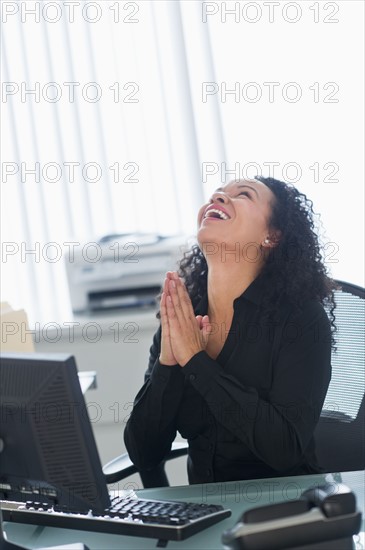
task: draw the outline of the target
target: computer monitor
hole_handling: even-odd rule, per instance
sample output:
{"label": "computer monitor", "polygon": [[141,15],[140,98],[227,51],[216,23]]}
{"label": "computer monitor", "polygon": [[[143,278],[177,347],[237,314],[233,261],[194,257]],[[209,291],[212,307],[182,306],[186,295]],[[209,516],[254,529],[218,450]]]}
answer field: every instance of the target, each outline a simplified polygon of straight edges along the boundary
{"label": "computer monitor", "polygon": [[74,357],[68,354],[10,353],[1,353],[0,358],[0,499],[5,500],[46,502],[63,506],[68,509],[91,510],[101,512],[111,504],[87,410],[80,386]]}

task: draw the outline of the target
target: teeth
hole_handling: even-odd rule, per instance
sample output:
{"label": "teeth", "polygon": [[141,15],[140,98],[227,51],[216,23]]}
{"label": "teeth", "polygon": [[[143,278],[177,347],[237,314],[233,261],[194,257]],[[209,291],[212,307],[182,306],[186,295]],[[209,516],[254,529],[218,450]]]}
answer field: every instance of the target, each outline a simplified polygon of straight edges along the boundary
{"label": "teeth", "polygon": [[209,217],[209,214],[212,212],[217,213],[220,217],[220,218],[224,220],[228,220],[229,218],[225,213],[218,209],[217,209],[212,208],[208,210],[205,216],[205,217]]}

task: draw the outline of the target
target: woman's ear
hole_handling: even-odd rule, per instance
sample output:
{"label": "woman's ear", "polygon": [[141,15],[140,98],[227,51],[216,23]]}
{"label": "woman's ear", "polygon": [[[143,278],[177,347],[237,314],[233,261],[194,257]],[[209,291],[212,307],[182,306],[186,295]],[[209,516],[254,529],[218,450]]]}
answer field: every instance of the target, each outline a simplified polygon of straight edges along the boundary
{"label": "woman's ear", "polygon": [[274,247],[278,245],[281,239],[282,233],[280,230],[275,230],[271,232],[270,231],[270,236],[269,238],[272,245]]}
{"label": "woman's ear", "polygon": [[267,236],[264,240],[262,244],[263,247],[268,248],[273,248],[277,246],[279,244],[281,237],[282,234],[280,230],[275,230],[270,232],[269,236]]}

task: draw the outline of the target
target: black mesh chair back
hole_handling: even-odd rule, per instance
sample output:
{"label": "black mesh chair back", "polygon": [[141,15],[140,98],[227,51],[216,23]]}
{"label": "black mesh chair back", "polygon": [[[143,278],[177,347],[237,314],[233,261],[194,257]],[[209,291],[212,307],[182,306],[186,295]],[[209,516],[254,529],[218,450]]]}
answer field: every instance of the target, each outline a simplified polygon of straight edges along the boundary
{"label": "black mesh chair back", "polygon": [[364,399],[365,383],[365,359],[364,355],[365,341],[364,321],[365,317],[365,289],[342,281],[336,281],[342,289],[335,291],[336,306],[335,313],[337,330],[336,339],[337,351],[332,353],[332,376],[322,412],[315,434],[317,459],[321,468],[326,472],[336,472],[362,470],[365,466],[364,431],[365,403]]}

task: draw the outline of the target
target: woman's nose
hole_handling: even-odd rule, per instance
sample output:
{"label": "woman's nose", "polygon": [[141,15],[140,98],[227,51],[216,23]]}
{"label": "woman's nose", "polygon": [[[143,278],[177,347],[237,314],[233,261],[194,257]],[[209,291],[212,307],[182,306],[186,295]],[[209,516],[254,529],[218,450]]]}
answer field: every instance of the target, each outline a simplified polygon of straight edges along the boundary
{"label": "woman's nose", "polygon": [[226,194],[223,192],[216,192],[212,194],[211,198],[211,202],[217,202],[226,203],[228,200]]}

